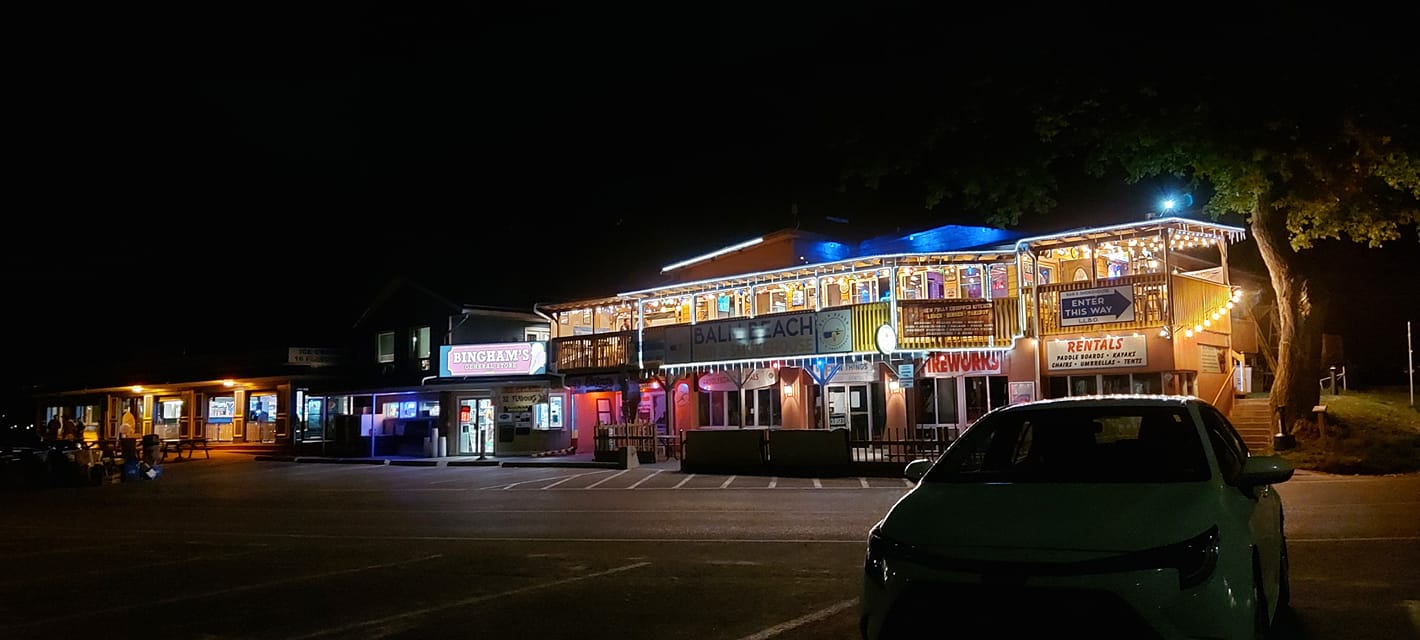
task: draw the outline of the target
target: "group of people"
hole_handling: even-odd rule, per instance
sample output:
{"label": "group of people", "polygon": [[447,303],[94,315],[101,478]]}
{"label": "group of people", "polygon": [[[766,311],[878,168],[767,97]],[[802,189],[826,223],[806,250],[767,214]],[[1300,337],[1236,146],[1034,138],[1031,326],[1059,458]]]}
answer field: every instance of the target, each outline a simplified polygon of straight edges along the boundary
{"label": "group of people", "polygon": [[86,426],[81,418],[65,415],[55,414],[46,425],[45,432],[45,440],[50,441],[66,440],[78,442],[83,440],[83,436]]}

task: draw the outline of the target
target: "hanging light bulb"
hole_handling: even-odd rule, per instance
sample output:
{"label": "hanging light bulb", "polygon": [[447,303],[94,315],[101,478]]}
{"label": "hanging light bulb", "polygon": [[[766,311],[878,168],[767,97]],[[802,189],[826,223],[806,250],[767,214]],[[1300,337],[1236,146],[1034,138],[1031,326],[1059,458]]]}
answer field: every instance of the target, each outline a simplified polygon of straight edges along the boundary
{"label": "hanging light bulb", "polygon": [[1203,328],[1204,327],[1200,324],[1196,324],[1193,329],[1196,332],[1201,332]]}
{"label": "hanging light bulb", "polygon": [[1189,330],[1186,330],[1184,335],[1189,338],[1193,337],[1194,333],[1195,332],[1191,329],[1187,329]]}

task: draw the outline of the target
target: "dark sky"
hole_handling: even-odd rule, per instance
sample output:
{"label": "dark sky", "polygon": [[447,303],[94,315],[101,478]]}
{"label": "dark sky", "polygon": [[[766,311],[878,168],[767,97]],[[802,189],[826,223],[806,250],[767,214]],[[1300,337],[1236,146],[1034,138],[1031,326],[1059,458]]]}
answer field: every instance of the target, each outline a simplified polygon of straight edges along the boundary
{"label": "dark sky", "polygon": [[[465,303],[510,306],[613,293],[647,270],[757,234],[834,215],[885,228],[950,220],[950,212],[925,212],[917,185],[836,191],[839,165],[831,150],[853,118],[886,117],[941,69],[993,67],[1009,72],[1057,65],[1109,74],[1154,64],[1278,65],[1290,51],[1373,37],[1378,21],[1256,6],[1216,13],[1201,5],[1119,13],[1075,8],[829,0],[785,3],[446,3],[382,2],[107,6],[82,14],[36,7],[10,100],[19,164],[9,175],[18,188],[4,242],[10,315],[22,338],[12,377],[120,343],[170,350],[238,333],[253,339],[323,322],[352,320],[376,283],[391,273],[413,277]],[[1135,219],[1168,184],[1067,184],[1061,218]],[[278,311],[295,305],[308,310],[294,319]]]}

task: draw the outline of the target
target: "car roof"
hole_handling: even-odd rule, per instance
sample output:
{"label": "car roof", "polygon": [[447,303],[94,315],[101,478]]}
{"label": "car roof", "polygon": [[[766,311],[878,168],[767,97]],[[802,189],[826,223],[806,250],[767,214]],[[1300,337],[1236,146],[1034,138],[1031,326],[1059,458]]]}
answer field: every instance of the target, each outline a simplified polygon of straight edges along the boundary
{"label": "car roof", "polygon": [[1098,395],[1072,396],[1061,398],[1039,400],[1011,405],[1001,408],[1002,411],[1016,411],[1057,408],[1086,407],[1184,407],[1194,404],[1200,404],[1204,402],[1195,396],[1181,395],[1135,394],[1102,394]]}

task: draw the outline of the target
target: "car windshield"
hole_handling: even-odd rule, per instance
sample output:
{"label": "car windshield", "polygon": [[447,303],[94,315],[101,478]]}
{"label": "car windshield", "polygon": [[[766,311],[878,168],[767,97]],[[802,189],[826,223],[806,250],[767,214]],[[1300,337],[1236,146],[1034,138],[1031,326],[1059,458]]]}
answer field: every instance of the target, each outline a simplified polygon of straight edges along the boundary
{"label": "car windshield", "polygon": [[1194,422],[1184,407],[1137,407],[1098,405],[995,412],[969,428],[943,455],[923,480],[942,482],[1191,482],[1209,478],[1206,457]]}

